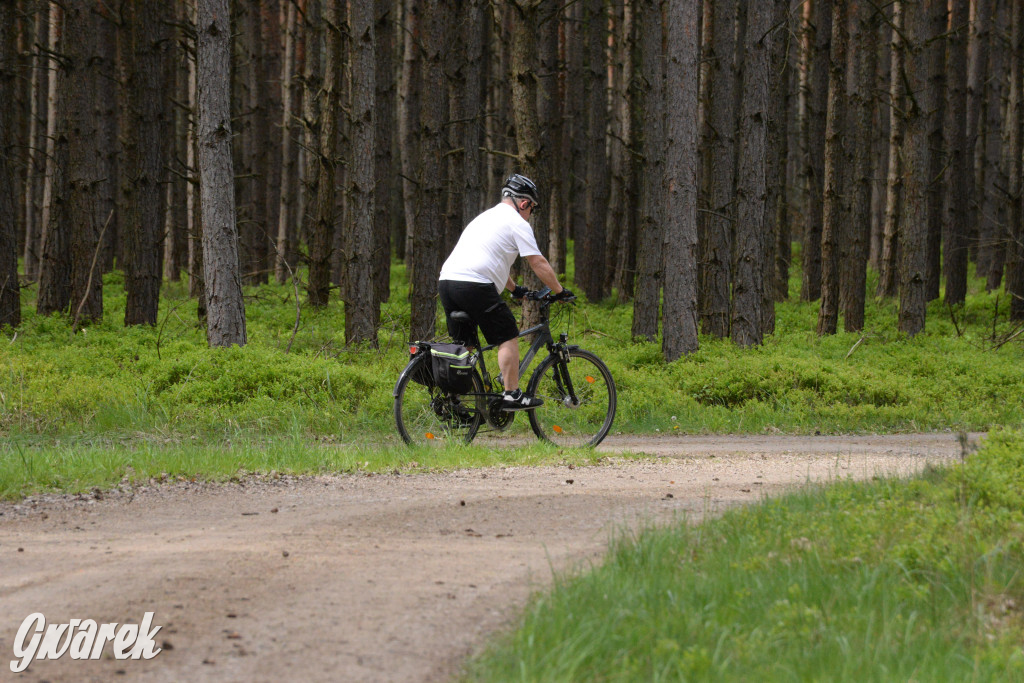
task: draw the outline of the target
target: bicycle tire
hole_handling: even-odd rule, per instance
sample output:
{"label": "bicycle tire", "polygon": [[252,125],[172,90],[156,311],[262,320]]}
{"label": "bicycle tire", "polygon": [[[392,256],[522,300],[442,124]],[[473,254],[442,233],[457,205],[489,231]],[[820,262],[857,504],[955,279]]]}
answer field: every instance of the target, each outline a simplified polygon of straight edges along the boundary
{"label": "bicycle tire", "polygon": [[[614,381],[608,368],[596,355],[582,349],[572,348],[568,350],[570,361],[565,363],[555,355],[551,355],[540,364],[531,377],[528,387],[529,394],[543,400],[544,404],[529,412],[529,420],[534,433],[540,438],[561,446],[576,447],[598,445],[610,431],[617,407],[617,393]],[[564,381],[563,372],[567,372],[578,402],[574,403]]]}
{"label": "bicycle tire", "polygon": [[[466,444],[472,441],[478,431],[483,418],[475,399],[449,395],[434,386],[427,386],[416,382],[413,378],[417,376],[420,363],[430,363],[428,355],[421,355],[411,360],[400,376],[394,391],[394,415],[397,429],[404,442],[412,446],[441,447],[454,443]],[[473,377],[474,393],[477,397],[483,393],[482,381],[475,370]]]}

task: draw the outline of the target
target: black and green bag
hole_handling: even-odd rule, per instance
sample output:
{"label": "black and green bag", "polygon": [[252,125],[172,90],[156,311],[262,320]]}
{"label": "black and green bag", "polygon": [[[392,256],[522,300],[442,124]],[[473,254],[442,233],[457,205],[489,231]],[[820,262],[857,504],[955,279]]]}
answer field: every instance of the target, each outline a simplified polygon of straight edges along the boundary
{"label": "black and green bag", "polygon": [[439,388],[452,394],[465,394],[473,391],[473,376],[476,359],[475,355],[463,345],[443,343],[431,344],[430,350],[433,372],[433,380]]}

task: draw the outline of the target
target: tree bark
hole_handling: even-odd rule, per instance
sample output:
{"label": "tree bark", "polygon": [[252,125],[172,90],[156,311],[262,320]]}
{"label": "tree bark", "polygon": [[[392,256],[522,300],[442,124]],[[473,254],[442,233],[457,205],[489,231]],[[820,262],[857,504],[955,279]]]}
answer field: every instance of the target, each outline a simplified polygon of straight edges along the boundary
{"label": "tree bark", "polygon": [[589,300],[597,302],[605,297],[604,255],[609,186],[609,167],[606,146],[608,119],[607,75],[608,63],[606,54],[608,14],[603,0],[584,0],[584,15],[586,39],[586,115],[588,144],[586,153],[585,226],[583,233],[575,236],[576,281]]}
{"label": "tree bark", "polygon": [[927,91],[922,96],[925,100],[926,114],[929,118],[928,170],[926,248],[928,268],[926,288],[928,300],[933,300],[939,297],[942,269],[942,238],[948,173],[946,152],[949,132],[946,125],[947,101],[946,39],[942,38],[947,32],[948,14],[944,3],[932,3],[929,17],[930,33],[935,39],[921,48],[925,50],[929,70]]}
{"label": "tree bark", "polygon": [[294,272],[297,267],[297,228],[296,213],[298,189],[298,148],[296,136],[296,114],[294,107],[296,88],[293,76],[296,70],[297,14],[297,2],[287,2],[281,77],[282,102],[281,133],[281,175],[279,185],[274,269],[277,282],[282,285]]}
{"label": "tree bark", "polygon": [[971,247],[977,262],[977,275],[988,274],[988,264],[984,259],[989,255],[981,248],[984,217],[981,210],[982,202],[981,195],[985,176],[982,134],[986,72],[988,68],[991,25],[992,0],[976,0],[969,36],[968,56],[966,156],[968,167],[968,213],[967,222]]}
{"label": "tree bark", "polygon": [[350,5],[349,13],[352,84],[350,111],[349,205],[348,220],[349,238],[346,243],[350,251],[346,256],[345,331],[346,343],[368,343],[376,348],[379,311],[373,275],[374,256],[375,146],[376,125],[375,104],[376,93],[374,36],[375,10],[371,2],[355,2]]}
{"label": "tree bark", "polygon": [[638,132],[639,143],[643,156],[640,172],[640,213],[638,229],[637,282],[633,309],[632,336],[650,341],[654,340],[658,332],[659,304],[664,274],[663,239],[665,220],[665,153],[666,143],[665,120],[665,68],[662,55],[662,2],[658,0],[642,0],[638,17],[641,40],[641,68],[643,125]]}
{"label": "tree bark", "polygon": [[852,41],[855,87],[852,95],[853,121],[853,194],[850,217],[849,262],[842,288],[841,305],[844,315],[844,330],[849,332],[862,330],[864,326],[868,253],[871,228],[872,186],[872,133],[876,110],[874,95],[875,83],[878,66],[878,52],[875,39],[881,19],[879,11],[870,3],[863,0],[855,0],[850,7],[855,31]]}
{"label": "tree bark", "polygon": [[[1009,186],[1002,158],[1004,147],[1003,143],[1004,115],[1008,89],[1002,75],[1008,72],[1007,54],[1009,50],[1009,41],[1003,42],[1003,32],[994,30],[989,33],[990,45],[990,59],[985,91],[985,130],[983,167],[985,171],[982,195],[981,238],[979,262],[986,264],[985,270],[979,270],[979,275],[986,278],[986,289],[991,292],[1000,286],[1005,262],[1005,218],[1006,214],[1005,189]],[[994,13],[994,26],[1005,26],[1010,23],[1007,3],[999,2]]]}
{"label": "tree bark", "polygon": [[422,9],[419,2],[403,0],[406,9],[402,34],[403,38],[401,82],[399,86],[398,115],[402,177],[402,191],[405,222],[400,233],[393,234],[393,240],[398,248],[399,255],[410,265],[411,255],[409,247],[420,209],[417,205],[418,190],[414,181],[420,174],[420,119],[422,78],[421,67],[421,50],[418,43],[422,38]]}
{"label": "tree bark", "polygon": [[[15,144],[15,136],[12,107],[4,106],[0,108],[0,329],[5,326],[16,327],[21,323],[20,298],[20,286],[18,274],[16,225],[15,186],[11,161]],[[15,60],[14,32],[10,29],[14,24],[14,9],[10,3],[0,3],[0,98],[5,102],[12,102],[17,81],[17,74],[13,67]],[[27,183],[33,182],[30,175]]]}
{"label": "tree bark", "polygon": [[1008,113],[1009,143],[1008,147],[1009,175],[1008,197],[1009,201],[1006,252],[1005,290],[1010,296],[1010,320],[1024,320],[1024,205],[1021,200],[1024,195],[1024,168],[1021,160],[1024,149],[1024,9],[1021,2],[1012,2],[1010,67],[1011,81],[1010,90],[1011,94],[1010,109]]}
{"label": "tree bark", "polygon": [[897,247],[900,230],[901,205],[903,189],[903,173],[900,154],[904,144],[905,120],[900,111],[904,104],[905,91],[903,74],[907,48],[902,36],[906,2],[894,2],[894,11],[892,19],[890,98],[890,122],[889,155],[884,234],[881,249],[878,289],[878,296],[894,297],[899,290],[899,268]]}
{"label": "tree bark", "polygon": [[170,110],[168,98],[167,61],[170,57],[170,39],[168,18],[164,16],[165,5],[157,3],[129,4],[128,33],[128,83],[126,92],[129,123],[126,134],[132,137],[125,160],[131,202],[128,212],[130,218],[125,225],[125,282],[127,296],[124,325],[156,324],[162,275],[161,251],[165,194],[163,190],[168,162],[168,143],[170,131]]}
{"label": "tree bark", "polygon": [[[43,151],[46,146],[43,132],[46,128],[46,117],[45,96],[50,70],[46,68],[48,61],[42,50],[33,49],[30,90],[28,177],[25,188],[25,237],[23,266],[25,278],[33,282],[38,276],[41,227],[40,202],[45,175],[46,163]],[[41,5],[34,13],[35,26],[34,41],[39,47],[46,44],[49,25],[49,14],[45,5]]]}
{"label": "tree bark", "polygon": [[[665,170],[666,216],[664,260],[673,266],[666,269],[665,277],[663,355],[668,362],[698,350],[697,291],[697,213],[698,111],[699,97],[697,77],[700,59],[700,4],[689,0],[669,0],[667,11],[669,45],[666,72],[666,121],[667,137]],[[763,78],[767,84],[767,58],[765,54]]]}
{"label": "tree bark", "polygon": [[445,124],[447,120],[447,88],[443,65],[448,19],[447,5],[440,0],[427,0],[423,6],[422,61],[423,88],[422,92],[420,128],[422,132],[418,203],[420,210],[413,235],[411,267],[411,339],[429,339],[435,334],[437,279],[443,255],[441,247],[444,233],[446,174],[444,160],[446,152]]}
{"label": "tree bark", "polygon": [[203,229],[204,282],[207,298],[207,338],[210,347],[244,345],[247,340],[246,323],[239,268],[234,192],[234,177],[231,148],[230,83],[231,26],[228,0],[197,0],[197,87],[198,117],[197,130]]}
{"label": "tree bark", "polygon": [[716,0],[712,5],[712,13],[703,30],[711,32],[711,53],[709,66],[709,110],[707,114],[708,139],[703,176],[708,184],[707,198],[709,202],[700,225],[701,234],[698,247],[699,276],[698,290],[701,331],[722,339],[729,335],[730,311],[731,258],[735,215],[735,136],[737,117],[736,106],[739,74],[735,60],[737,48],[735,22],[737,7],[735,0]]}
{"label": "tree bark", "polygon": [[768,104],[769,60],[773,6],[765,3],[749,4],[744,38],[744,57],[738,139],[738,149],[742,149],[737,167],[735,248],[733,266],[733,301],[731,321],[731,337],[734,343],[743,347],[761,344],[763,340],[762,323],[764,298],[765,206],[767,195],[767,180],[765,174]]}
{"label": "tree bark", "polygon": [[906,98],[902,110],[906,119],[902,153],[903,196],[900,226],[900,242],[901,258],[898,325],[899,330],[910,337],[924,330],[927,298],[925,289],[927,263],[925,246],[926,236],[927,149],[928,145],[927,119],[919,95],[926,86],[927,74],[925,59],[921,49],[928,37],[928,9],[933,1],[945,4],[945,0],[897,0],[897,6],[904,4],[905,18],[904,33],[908,52],[902,75],[907,87]]}
{"label": "tree bark", "polygon": [[60,5],[53,3],[50,7],[50,24],[48,37],[50,78],[48,86],[47,109],[46,175],[43,194],[37,311],[41,316],[68,309],[70,298],[70,270],[71,266],[70,237],[66,214],[68,141],[62,121],[66,114],[61,108],[58,94],[68,76],[67,70],[68,64],[58,59],[61,50],[63,19],[63,12]]}
{"label": "tree bark", "polygon": [[967,41],[969,25],[969,0],[954,0],[951,4],[951,30],[948,45],[949,105],[946,125],[949,148],[949,200],[948,215],[943,236],[943,267],[945,279],[945,302],[951,305],[960,304],[965,301],[967,286],[968,252],[968,215],[971,167],[974,158],[968,156],[966,133],[967,105]]}
{"label": "tree bark", "polygon": [[303,72],[302,130],[305,163],[302,169],[303,196],[305,204],[301,213],[301,234],[306,240],[308,249],[312,252],[315,236],[319,198],[321,133],[321,100],[324,81],[322,60],[324,31],[322,16],[322,2],[317,0],[307,0],[303,17],[303,26],[305,41]]}
{"label": "tree bark", "polygon": [[824,150],[826,135],[826,127],[828,83],[828,70],[831,36],[831,16],[833,0],[814,0],[812,9],[813,41],[813,57],[810,65],[808,102],[807,157],[805,171],[807,188],[807,200],[802,251],[803,275],[801,301],[816,301],[821,295],[821,235],[823,222],[824,176]]}
{"label": "tree bark", "polygon": [[824,157],[824,196],[821,253],[822,272],[821,279],[821,300],[817,328],[818,335],[836,334],[838,325],[840,282],[840,248],[848,240],[847,227],[849,219],[847,200],[843,195],[846,142],[845,137],[845,118],[849,105],[846,95],[848,28],[847,3],[838,2],[833,4],[826,130]]}
{"label": "tree bark", "polygon": [[323,16],[323,29],[325,33],[325,46],[322,87],[319,93],[319,111],[320,121],[318,159],[318,173],[315,220],[309,239],[309,267],[308,302],[315,307],[325,307],[329,302],[331,283],[331,260],[334,242],[334,231],[337,218],[336,191],[336,174],[340,159],[337,155],[337,144],[340,108],[339,92],[341,77],[341,21],[342,17],[341,0],[326,0]]}
{"label": "tree bark", "polygon": [[396,135],[396,87],[394,61],[395,37],[395,2],[391,0],[375,0],[376,12],[374,32],[375,60],[375,136],[374,143],[375,165],[373,243],[373,272],[375,307],[379,312],[379,304],[390,299],[391,249],[391,233],[397,211],[392,211],[396,204],[392,196],[397,188],[395,180],[399,178],[397,159],[392,153],[393,141]]}

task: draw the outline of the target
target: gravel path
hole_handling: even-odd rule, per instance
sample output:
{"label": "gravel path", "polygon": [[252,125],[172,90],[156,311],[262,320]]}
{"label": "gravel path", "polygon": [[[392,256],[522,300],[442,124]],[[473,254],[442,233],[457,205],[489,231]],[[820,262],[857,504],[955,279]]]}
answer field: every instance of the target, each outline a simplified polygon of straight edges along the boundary
{"label": "gravel path", "polygon": [[[461,662],[512,620],[531,592],[546,585],[553,572],[599,560],[610,537],[620,530],[682,518],[693,520],[813,481],[913,473],[926,464],[958,459],[962,448],[955,434],[850,437],[614,437],[600,448],[611,456],[608,464],[592,467],[511,467],[429,474],[250,479],[232,484],[167,483],[85,496],[46,496],[0,506],[0,680],[53,681],[445,681],[457,674]],[[17,630],[29,613],[42,612],[50,623],[66,623],[73,618],[109,622],[137,622],[151,610],[163,652],[150,661],[37,661],[18,678],[9,669]],[[624,451],[651,455],[644,461],[616,459]]]}

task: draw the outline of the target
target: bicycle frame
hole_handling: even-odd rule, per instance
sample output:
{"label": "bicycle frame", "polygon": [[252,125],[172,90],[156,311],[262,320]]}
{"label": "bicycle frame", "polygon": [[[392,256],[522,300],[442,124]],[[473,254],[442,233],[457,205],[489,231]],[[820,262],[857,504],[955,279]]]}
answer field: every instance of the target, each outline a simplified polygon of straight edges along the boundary
{"label": "bicycle frame", "polygon": [[[549,322],[546,318],[544,321],[519,333],[516,338],[522,338],[533,334],[537,335],[519,365],[519,374],[522,379],[530,365],[542,348],[546,347],[550,348],[554,343],[554,339],[550,331]],[[490,345],[484,347],[480,347],[477,352],[478,366],[484,384],[485,394],[490,394],[494,393],[493,383],[484,359],[484,352],[496,349],[499,345]]]}

